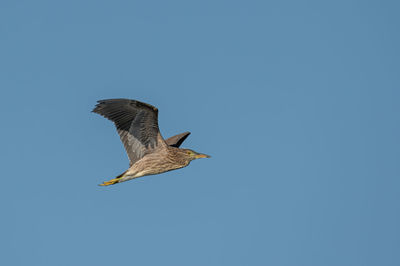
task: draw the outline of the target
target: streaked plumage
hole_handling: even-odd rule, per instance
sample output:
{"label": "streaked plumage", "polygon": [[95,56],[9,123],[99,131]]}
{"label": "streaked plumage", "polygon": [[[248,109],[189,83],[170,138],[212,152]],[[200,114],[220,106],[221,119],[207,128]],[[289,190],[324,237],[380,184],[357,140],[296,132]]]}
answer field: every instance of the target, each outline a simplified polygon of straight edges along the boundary
{"label": "streaked plumage", "polygon": [[161,136],[158,125],[158,109],[151,105],[134,100],[124,99],[110,99],[108,100],[100,100],[93,111],[114,122],[118,133],[124,146],[130,161],[130,165],[129,169],[115,179],[105,182],[100,185],[109,185],[123,182],[135,178],[148,175],[158,174],[187,166],[193,160],[199,158],[206,158],[210,156],[204,154],[200,154],[188,149],[181,149],[179,148],[182,143],[188,136],[191,132],[185,132],[169,138],[165,141]]}

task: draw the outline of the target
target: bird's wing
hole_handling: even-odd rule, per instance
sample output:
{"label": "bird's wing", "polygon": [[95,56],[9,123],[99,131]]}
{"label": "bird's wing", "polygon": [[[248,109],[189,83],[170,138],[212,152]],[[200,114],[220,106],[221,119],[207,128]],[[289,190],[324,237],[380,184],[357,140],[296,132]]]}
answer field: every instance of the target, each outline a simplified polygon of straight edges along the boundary
{"label": "bird's wing", "polygon": [[93,110],[92,112],[99,114],[115,123],[115,125],[126,150],[128,156],[130,160],[130,165],[134,164],[137,161],[145,156],[146,154],[151,153],[158,148],[166,145],[160,134],[158,124],[158,109],[151,105],[134,100],[124,99],[110,99],[106,100],[100,100]]}
{"label": "bird's wing", "polygon": [[179,148],[180,146],[183,142],[191,133],[189,132],[185,132],[171,137],[165,140],[165,141],[167,144],[167,145]]}

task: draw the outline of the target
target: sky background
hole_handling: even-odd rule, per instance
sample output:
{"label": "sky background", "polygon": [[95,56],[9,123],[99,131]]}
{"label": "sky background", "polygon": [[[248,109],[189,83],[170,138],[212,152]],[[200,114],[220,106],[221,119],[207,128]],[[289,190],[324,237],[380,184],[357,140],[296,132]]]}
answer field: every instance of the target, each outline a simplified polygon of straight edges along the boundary
{"label": "sky background", "polygon": [[[0,202],[0,265],[148,265],[199,266],[230,265],[319,266],[400,265],[400,116],[400,33],[400,4],[396,1],[126,1],[38,1],[0,1],[0,151],[1,171]],[[187,168],[107,187],[96,186],[128,169],[128,159],[112,123],[90,112],[98,99],[127,98],[140,100],[158,107],[160,131],[165,138],[187,130],[193,133],[182,146],[212,155],[211,159],[196,160]]]}

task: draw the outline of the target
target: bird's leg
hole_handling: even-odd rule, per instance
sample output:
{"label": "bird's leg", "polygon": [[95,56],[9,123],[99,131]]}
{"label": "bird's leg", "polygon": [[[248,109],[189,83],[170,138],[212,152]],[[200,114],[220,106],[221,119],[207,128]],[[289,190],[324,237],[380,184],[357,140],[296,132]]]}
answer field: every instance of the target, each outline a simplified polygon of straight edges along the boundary
{"label": "bird's leg", "polygon": [[127,172],[126,170],[125,172],[121,174],[115,178],[108,181],[106,181],[101,184],[98,185],[103,186],[113,185],[117,183],[119,183],[120,180],[124,177]]}
{"label": "bird's leg", "polygon": [[117,183],[118,183],[118,182],[120,178],[115,178],[113,179],[112,179],[108,181],[106,181],[101,184],[98,185],[103,186],[113,185]]}

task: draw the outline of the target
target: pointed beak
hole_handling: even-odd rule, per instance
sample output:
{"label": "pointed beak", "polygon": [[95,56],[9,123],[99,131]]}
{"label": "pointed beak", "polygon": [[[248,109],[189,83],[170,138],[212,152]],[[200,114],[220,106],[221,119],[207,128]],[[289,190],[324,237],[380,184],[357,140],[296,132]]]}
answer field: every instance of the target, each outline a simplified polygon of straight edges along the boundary
{"label": "pointed beak", "polygon": [[195,157],[196,159],[203,158],[210,158],[211,156],[204,154],[196,154]]}

